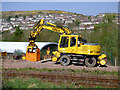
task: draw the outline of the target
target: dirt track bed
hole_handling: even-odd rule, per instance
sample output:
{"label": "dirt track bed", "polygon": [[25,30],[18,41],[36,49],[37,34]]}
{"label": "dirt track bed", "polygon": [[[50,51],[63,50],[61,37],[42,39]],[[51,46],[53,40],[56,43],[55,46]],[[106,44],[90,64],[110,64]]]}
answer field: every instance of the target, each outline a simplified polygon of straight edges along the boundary
{"label": "dirt track bed", "polygon": [[[69,83],[75,82],[77,86],[78,85],[82,85],[91,87],[100,86],[111,88],[116,87],[114,88],[119,87],[120,83],[120,81],[116,72],[118,73],[118,70],[120,70],[120,67],[109,66],[105,67],[94,67],[92,68],[80,65],[72,65],[74,64],[67,66],[61,66],[59,63],[55,64],[55,62],[48,61],[46,62],[41,63],[40,61],[38,62],[32,62],[24,60],[4,60],[3,65],[3,73],[2,71],[3,78],[7,79],[17,77],[15,76],[22,77],[36,77],[49,82],[62,83],[66,82]],[[49,69],[48,70],[38,71],[43,69],[45,68]],[[106,72],[108,73],[106,73],[102,74],[101,71]],[[110,73],[108,72],[114,72],[112,73],[114,74]],[[76,73],[75,70],[78,70]],[[90,73],[93,72],[95,73]],[[23,72],[22,70],[23,68]],[[97,75],[96,73],[97,71]],[[26,69],[27,68],[29,69]],[[52,70],[54,71],[51,71]]]}
{"label": "dirt track bed", "polygon": [[72,65],[74,64],[67,66],[61,66],[59,63],[55,64],[55,62],[48,61],[46,62],[41,63],[41,61],[37,62],[32,62],[24,60],[5,60],[3,63],[3,68],[7,68],[5,69],[10,68],[14,68],[18,69],[23,68],[35,68],[39,69],[46,68],[54,69],[58,68],[63,69],[77,69],[82,70],[80,69],[93,70],[97,70],[112,71],[117,71],[115,72],[120,71],[120,67],[116,66],[117,67],[113,66],[101,67],[97,66],[99,67],[94,67],[92,68],[80,65]]}

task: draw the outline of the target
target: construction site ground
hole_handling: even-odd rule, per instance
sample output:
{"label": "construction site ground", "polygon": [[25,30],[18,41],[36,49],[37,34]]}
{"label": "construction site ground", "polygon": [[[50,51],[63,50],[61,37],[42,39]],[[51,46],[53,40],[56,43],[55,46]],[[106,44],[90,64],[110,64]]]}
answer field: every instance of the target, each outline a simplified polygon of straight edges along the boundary
{"label": "construction site ground", "polygon": [[46,68],[55,69],[53,68],[57,69],[55,68],[66,69],[81,69],[94,70],[98,70],[113,71],[120,71],[120,67],[118,66],[111,66],[107,65],[106,67],[99,67],[99,66],[91,68],[92,67],[87,67],[82,65],[78,65],[77,63],[77,65],[73,64],[68,66],[61,66],[61,64],[59,63],[53,62],[50,60],[46,61],[48,60],[43,61],[43,59],[41,63],[41,61],[35,62],[33,62],[25,60],[20,59],[22,60],[16,60],[10,59],[12,60],[4,60],[3,63],[3,68],[7,68],[5,69],[10,68],[17,68],[15,69],[24,68],[38,68],[36,69]]}
{"label": "construction site ground", "polygon": [[32,62],[25,60],[20,59],[22,60],[5,59],[7,60],[3,60],[2,64],[3,70],[2,74],[4,78],[15,77],[15,76],[30,77],[35,77],[43,79],[41,80],[46,80],[50,82],[59,83],[63,83],[69,82],[67,83],[77,82],[77,85],[83,85],[91,87],[100,86],[112,88],[112,87],[116,87],[118,88],[120,84],[120,81],[118,75],[119,70],[120,72],[120,67],[118,66],[111,66],[107,65],[106,67],[88,67],[81,65],[76,65],[72,64],[68,66],[61,66],[60,63],[57,63],[53,62],[50,60],[34,62]]}

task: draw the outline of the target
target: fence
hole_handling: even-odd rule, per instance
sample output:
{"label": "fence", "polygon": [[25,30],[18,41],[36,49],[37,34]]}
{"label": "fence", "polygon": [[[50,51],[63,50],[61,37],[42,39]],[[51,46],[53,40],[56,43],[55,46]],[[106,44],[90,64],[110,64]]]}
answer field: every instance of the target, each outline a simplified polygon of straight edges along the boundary
{"label": "fence", "polygon": [[110,54],[106,54],[107,56],[107,63],[108,65],[117,66],[118,64],[116,57],[115,58],[111,52]]}

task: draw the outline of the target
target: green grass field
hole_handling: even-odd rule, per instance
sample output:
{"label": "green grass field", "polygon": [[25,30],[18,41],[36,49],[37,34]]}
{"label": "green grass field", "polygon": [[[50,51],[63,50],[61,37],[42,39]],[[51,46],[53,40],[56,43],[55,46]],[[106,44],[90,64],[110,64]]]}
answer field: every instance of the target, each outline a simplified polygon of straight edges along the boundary
{"label": "green grass field", "polygon": [[[77,82],[71,83],[54,83],[40,80],[39,78],[28,78],[14,77],[16,78],[8,79],[4,79],[3,82],[3,87],[1,88],[6,89],[10,88],[8,89],[18,88],[54,88],[52,89],[59,88],[69,88],[67,89],[72,88],[89,88],[91,87],[87,86],[78,85]],[[104,88],[101,86],[97,86],[94,88]]]}

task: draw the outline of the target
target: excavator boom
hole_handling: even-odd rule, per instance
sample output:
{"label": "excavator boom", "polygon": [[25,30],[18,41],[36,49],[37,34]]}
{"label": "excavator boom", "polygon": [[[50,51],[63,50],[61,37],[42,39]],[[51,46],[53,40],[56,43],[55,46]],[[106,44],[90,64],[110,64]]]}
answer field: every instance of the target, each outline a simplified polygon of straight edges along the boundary
{"label": "excavator boom", "polygon": [[[40,51],[38,47],[35,43],[36,36],[44,29],[50,30],[55,32],[59,32],[58,33],[66,35],[67,33],[67,35],[71,34],[71,32],[67,27],[63,27],[53,24],[49,22],[47,22],[42,19],[35,25],[34,29],[35,30],[31,32],[29,38],[29,45],[27,46],[26,59],[27,60],[33,60],[33,56],[34,57],[39,54],[33,52],[36,51],[39,53],[40,53]],[[34,61],[36,61],[35,59]],[[40,60],[40,57],[39,58]]]}
{"label": "excavator boom", "polygon": [[42,18],[37,24],[35,27],[35,31],[34,29],[35,32],[32,31],[29,37],[29,42],[32,42],[30,40],[36,41],[35,40],[37,35],[44,29],[50,30],[56,32],[60,33],[61,34],[67,34],[67,35],[71,34],[71,32],[67,27],[63,27],[53,24],[49,22],[45,22]]}

